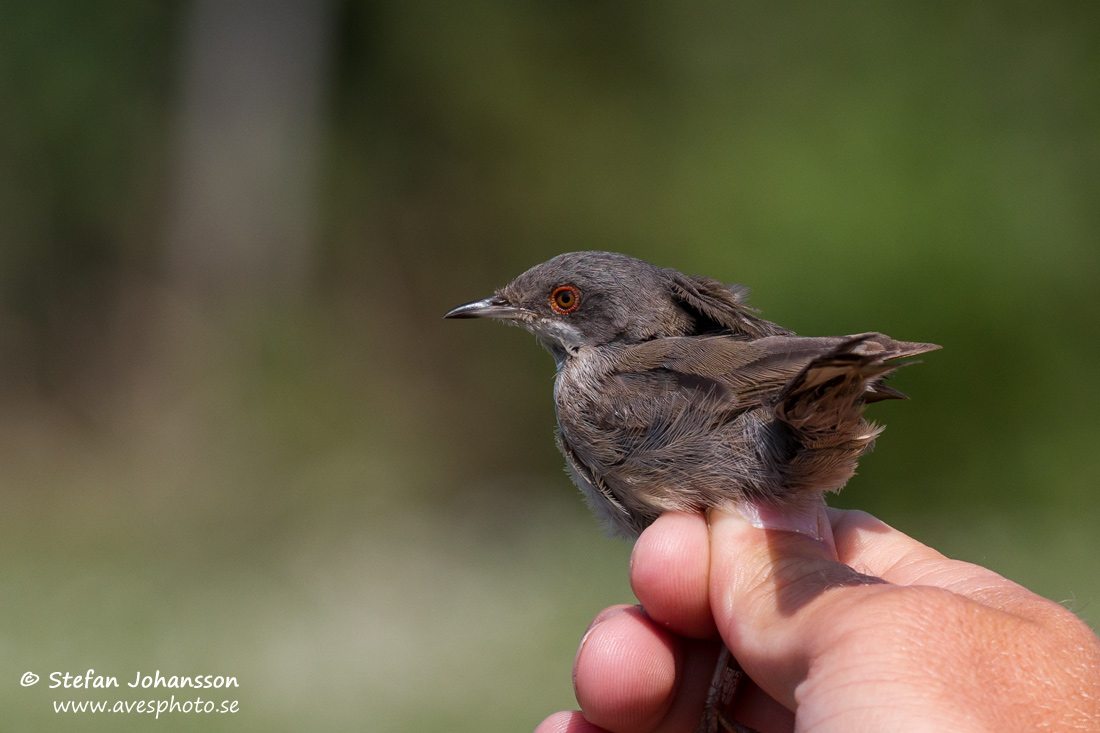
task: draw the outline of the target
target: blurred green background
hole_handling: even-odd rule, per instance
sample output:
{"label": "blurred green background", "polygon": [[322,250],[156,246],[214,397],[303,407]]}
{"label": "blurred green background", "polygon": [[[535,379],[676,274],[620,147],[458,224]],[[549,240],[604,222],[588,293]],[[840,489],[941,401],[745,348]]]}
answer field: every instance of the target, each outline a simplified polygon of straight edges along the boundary
{"label": "blurred green background", "polygon": [[[551,359],[522,331],[439,319],[449,307],[489,294],[520,271],[563,250],[606,248],[751,287],[764,316],[810,336],[875,330],[945,346],[895,380],[914,400],[873,406],[873,418],[890,426],[836,505],[866,509],[951,556],[983,563],[1100,624],[1100,389],[1095,375],[1100,349],[1100,7],[1094,3],[743,3],[315,2],[309,0],[86,3],[2,0],[0,11],[0,705],[12,730],[147,730],[148,715],[54,715],[51,699],[151,698],[150,694],[47,690],[50,671],[236,675],[237,716],[171,714],[154,723],[162,730],[514,731],[530,729],[550,711],[573,706],[569,668],[589,618],[607,604],[633,601],[626,578],[629,545],[603,538],[563,471],[552,440]],[[44,679],[26,689],[17,680],[29,669]]]}

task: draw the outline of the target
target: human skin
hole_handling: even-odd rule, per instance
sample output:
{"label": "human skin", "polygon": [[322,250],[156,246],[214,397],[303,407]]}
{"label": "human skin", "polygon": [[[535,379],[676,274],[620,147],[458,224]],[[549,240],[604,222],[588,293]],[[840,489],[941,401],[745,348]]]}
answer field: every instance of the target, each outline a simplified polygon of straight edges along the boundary
{"label": "human skin", "polygon": [[823,542],[789,531],[758,529],[734,512],[663,515],[637,539],[629,575],[640,606],[612,606],[597,615],[581,642],[572,676],[581,711],[559,712],[544,720],[535,733],[694,731],[718,653],[719,635],[751,678],[732,710],[733,718],[764,733],[798,730],[816,733],[874,731],[1100,731],[1100,638],[1068,610],[982,567],[949,559],[863,512],[829,510],[837,554]]}

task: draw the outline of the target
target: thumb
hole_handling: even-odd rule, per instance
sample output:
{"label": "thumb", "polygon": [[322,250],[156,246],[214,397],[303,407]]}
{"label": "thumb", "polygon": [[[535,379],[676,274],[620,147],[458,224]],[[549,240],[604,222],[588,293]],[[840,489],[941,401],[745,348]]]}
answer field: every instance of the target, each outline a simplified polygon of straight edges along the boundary
{"label": "thumb", "polygon": [[[864,594],[851,587],[882,584],[883,580],[860,574],[837,560],[831,536],[817,537],[785,529],[760,528],[760,515],[748,509],[752,523],[735,509],[721,509],[709,513],[711,548],[709,587],[710,603],[715,622],[728,648],[754,682],[776,700],[793,711],[795,707],[795,689],[806,678],[813,661],[827,646],[831,618],[838,618],[849,604],[857,603]],[[824,503],[819,506],[824,517]]]}

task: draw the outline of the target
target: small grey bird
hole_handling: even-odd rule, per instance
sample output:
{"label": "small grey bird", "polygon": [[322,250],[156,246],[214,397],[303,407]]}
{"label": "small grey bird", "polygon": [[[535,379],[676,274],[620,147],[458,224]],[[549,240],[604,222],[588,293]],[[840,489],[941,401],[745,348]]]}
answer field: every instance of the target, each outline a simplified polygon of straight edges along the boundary
{"label": "small grey bird", "polygon": [[[557,441],[571,474],[597,515],[617,534],[633,539],[665,511],[698,511],[733,505],[757,525],[799,531],[833,542],[821,495],[841,489],[883,428],[862,419],[866,403],[906,397],[882,382],[903,358],[940,348],[935,344],[897,341],[878,333],[822,338],[802,337],[757,315],[746,303],[746,289],[655,265],[626,255],[594,251],[562,254],[525,272],[493,296],[452,309],[444,318],[494,318],[529,329],[557,361],[554,394],[559,427]],[[731,730],[747,730],[722,718],[716,707],[730,703],[740,669],[723,651],[699,730],[715,730],[718,719]]]}
{"label": "small grey bird", "polygon": [[[883,383],[883,378],[901,364],[893,360],[937,349],[935,344],[897,341],[878,333],[822,338],[803,337],[761,318],[747,305],[745,288],[664,268],[621,254],[594,251],[563,254],[526,271],[491,297],[454,308],[444,318],[496,318],[529,329],[556,360],[555,397],[559,445],[574,479],[599,517],[617,534],[633,539],[664,511],[697,511],[733,503],[767,517],[816,517],[822,493],[841,489],[882,429],[862,418],[865,403],[906,397]],[[801,527],[796,520],[786,527],[817,534],[815,527]]]}

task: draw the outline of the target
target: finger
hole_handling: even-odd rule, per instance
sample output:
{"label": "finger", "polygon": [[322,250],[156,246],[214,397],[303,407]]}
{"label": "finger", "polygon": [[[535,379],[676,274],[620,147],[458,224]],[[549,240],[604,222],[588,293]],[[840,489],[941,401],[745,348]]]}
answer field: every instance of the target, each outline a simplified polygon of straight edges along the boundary
{"label": "finger", "polygon": [[829,508],[827,512],[832,525],[837,552],[840,561],[869,574],[880,576],[900,584],[912,584],[913,576],[906,571],[912,562],[945,558],[941,554],[904,534],[865,512],[854,510],[842,510]]}
{"label": "finger", "polygon": [[[575,691],[588,723],[617,733],[645,731],[655,733],[694,730],[699,721],[720,648],[714,641],[674,638],[635,608],[614,607],[602,613],[603,620],[593,626],[582,642],[574,672]],[[760,730],[789,730],[789,713],[749,683],[737,702],[736,715],[746,721],[754,721]],[[660,648],[654,648],[654,637],[666,636],[676,650],[670,659]]]}
{"label": "finger", "polygon": [[[810,662],[819,649],[820,640],[810,632],[810,622],[822,620],[822,604],[828,602],[835,607],[826,616],[837,613],[837,590],[853,591],[860,589],[847,587],[883,583],[880,579],[861,574],[834,559],[834,550],[830,545],[804,534],[790,531],[756,529],[737,512],[712,510],[710,514],[711,553],[710,600],[716,623],[727,645],[752,679],[770,696],[789,709],[795,708],[794,690],[806,677]],[[847,593],[847,602],[852,602],[859,594]]]}
{"label": "finger", "polygon": [[793,712],[782,705],[765,692],[750,679],[746,679],[733,710],[733,719],[753,730],[780,733],[778,732],[795,731],[795,716]]}
{"label": "finger", "polygon": [[679,643],[674,636],[650,620],[642,610],[636,607],[625,607],[608,613],[590,628],[582,640],[574,666],[574,685],[576,696],[585,717],[589,722],[617,733],[652,731],[668,713],[676,696],[682,657]]}
{"label": "finger", "polygon": [[605,729],[587,721],[579,711],[562,711],[548,717],[535,729],[534,733],[607,733]]}
{"label": "finger", "polygon": [[1036,621],[1059,614],[1059,606],[1039,597],[1015,583],[986,568],[966,562],[948,559],[938,552],[864,512],[829,509],[839,560],[863,573],[880,577],[889,582],[901,585],[925,585],[943,588],[993,608]]}
{"label": "finger", "polygon": [[652,620],[681,635],[693,638],[714,638],[717,634],[709,604],[709,584],[710,540],[705,518],[700,514],[668,512],[660,516],[637,540],[631,558],[630,579],[634,593]]}

